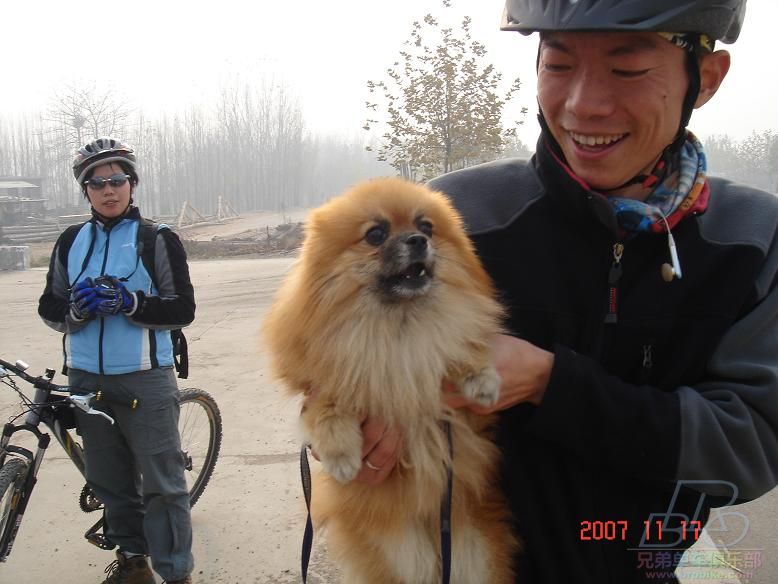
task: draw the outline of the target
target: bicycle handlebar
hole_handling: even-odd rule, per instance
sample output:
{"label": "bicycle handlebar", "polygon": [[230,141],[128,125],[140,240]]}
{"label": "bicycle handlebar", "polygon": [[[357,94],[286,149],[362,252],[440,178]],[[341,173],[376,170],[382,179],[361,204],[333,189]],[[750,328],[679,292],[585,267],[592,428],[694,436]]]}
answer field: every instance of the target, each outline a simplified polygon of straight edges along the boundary
{"label": "bicycle handlebar", "polygon": [[[37,389],[70,394],[68,401],[83,411],[90,410],[88,403],[92,400],[128,406],[133,409],[137,408],[140,404],[139,400],[133,396],[129,396],[123,399],[117,396],[106,397],[101,390],[94,392],[66,385],[62,385],[51,382],[49,378],[42,376],[34,377],[26,372],[28,365],[20,360],[12,364],[0,358],[0,377],[4,376],[2,369],[10,371],[25,381],[31,384]],[[53,377],[53,370],[49,370],[51,374]],[[105,416],[102,412],[98,413]]]}
{"label": "bicycle handlebar", "polygon": [[[78,391],[73,391],[69,386],[59,385],[52,382],[48,379],[42,376],[34,377],[26,373],[27,365],[19,360],[16,364],[9,363],[0,358],[0,367],[12,372],[24,380],[31,384],[37,389],[44,389],[49,391],[53,391],[65,393],[73,393],[78,394]],[[1,377],[3,372],[0,372]]]}

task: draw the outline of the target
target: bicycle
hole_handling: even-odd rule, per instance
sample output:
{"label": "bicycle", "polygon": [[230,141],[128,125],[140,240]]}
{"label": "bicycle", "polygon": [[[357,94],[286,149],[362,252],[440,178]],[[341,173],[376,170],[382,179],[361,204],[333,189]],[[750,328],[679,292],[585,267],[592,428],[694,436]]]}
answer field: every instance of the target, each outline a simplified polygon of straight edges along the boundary
{"label": "bicycle", "polygon": [[[5,424],[0,439],[0,562],[5,562],[10,554],[24,514],[30,499],[44,455],[50,443],[50,435],[38,428],[43,423],[62,446],[65,453],[83,476],[85,471],[84,449],[69,430],[75,429],[75,407],[86,413],[105,417],[107,423],[115,423],[109,415],[91,407],[92,403],[103,400],[135,407],[143,407],[139,400],[128,396],[125,401],[112,397],[109,401],[99,392],[86,392],[73,387],[53,383],[54,369],[47,369],[43,375],[35,377],[25,372],[30,367],[21,360],[12,364],[0,359],[0,382],[14,390],[22,400],[22,411]],[[188,388],[179,391],[181,444],[190,496],[190,505],[194,506],[202,494],[213,472],[219,453],[222,436],[222,422],[220,412],[214,399],[204,390]],[[83,534],[87,540],[101,549],[110,550],[115,547],[101,531],[105,520],[101,518]],[[87,484],[83,488],[79,497],[80,508],[86,512],[103,510],[102,504]],[[34,454],[30,449],[11,443],[12,436],[19,431],[29,432],[37,438],[37,449]],[[34,385],[35,395],[32,400],[17,386],[17,378]],[[24,424],[15,423],[21,416],[26,416]]]}

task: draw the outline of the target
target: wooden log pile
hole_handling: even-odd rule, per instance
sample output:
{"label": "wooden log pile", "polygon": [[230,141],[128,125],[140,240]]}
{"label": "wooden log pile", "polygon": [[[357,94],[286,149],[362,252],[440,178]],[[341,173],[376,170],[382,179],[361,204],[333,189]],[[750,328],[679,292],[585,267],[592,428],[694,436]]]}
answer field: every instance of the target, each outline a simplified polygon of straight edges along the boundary
{"label": "wooden log pile", "polygon": [[45,242],[54,242],[62,231],[70,225],[86,221],[91,217],[90,213],[80,215],[63,215],[34,224],[26,225],[12,225],[0,227],[0,242],[11,245]]}

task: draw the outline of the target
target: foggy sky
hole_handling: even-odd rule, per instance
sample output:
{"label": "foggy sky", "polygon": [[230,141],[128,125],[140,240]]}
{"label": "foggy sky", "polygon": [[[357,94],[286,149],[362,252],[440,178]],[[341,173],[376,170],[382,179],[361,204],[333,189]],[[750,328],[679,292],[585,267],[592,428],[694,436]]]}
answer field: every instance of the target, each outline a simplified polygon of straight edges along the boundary
{"label": "foggy sky", "polygon": [[[402,42],[408,38],[412,21],[428,12],[441,13],[440,0],[396,0],[382,3],[348,0],[279,2],[140,0],[130,3],[76,3],[57,0],[29,0],[25,2],[3,2],[0,8],[3,90],[0,94],[0,113],[43,111],[56,88],[89,80],[115,88],[135,108],[149,114],[185,110],[190,104],[207,105],[213,101],[222,86],[239,78],[271,77],[288,84],[300,98],[308,126],[315,130],[359,137],[365,118],[366,80],[383,78],[385,69],[397,59]],[[750,0],[743,34],[737,44],[725,47],[733,54],[733,67],[717,97],[694,115],[690,126],[700,137],[725,133],[739,140],[755,130],[778,129],[778,77],[773,55],[772,29],[778,18],[778,3],[774,0]],[[520,77],[524,84],[518,101],[511,106],[513,120],[523,104],[530,112],[519,136],[533,147],[537,134],[534,69],[537,37],[498,31],[502,0],[453,0],[455,11],[472,15],[474,36],[486,44],[490,59],[507,78]]]}

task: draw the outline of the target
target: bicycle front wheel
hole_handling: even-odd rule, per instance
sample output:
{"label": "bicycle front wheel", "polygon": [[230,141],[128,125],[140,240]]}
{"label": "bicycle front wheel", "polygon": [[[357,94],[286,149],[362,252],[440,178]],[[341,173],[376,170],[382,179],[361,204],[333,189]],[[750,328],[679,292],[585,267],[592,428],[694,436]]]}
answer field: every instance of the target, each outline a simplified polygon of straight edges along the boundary
{"label": "bicycle front wheel", "polygon": [[19,511],[20,497],[29,468],[27,461],[19,458],[8,458],[0,471],[0,561],[5,561],[10,552],[18,528],[17,517]]}
{"label": "bicycle front wheel", "polygon": [[186,479],[190,494],[190,505],[194,506],[205,488],[213,472],[219,453],[222,437],[222,422],[219,409],[214,399],[206,391],[198,389],[184,389],[179,392],[180,415],[179,420],[179,431],[181,438],[181,445],[186,465]]}

